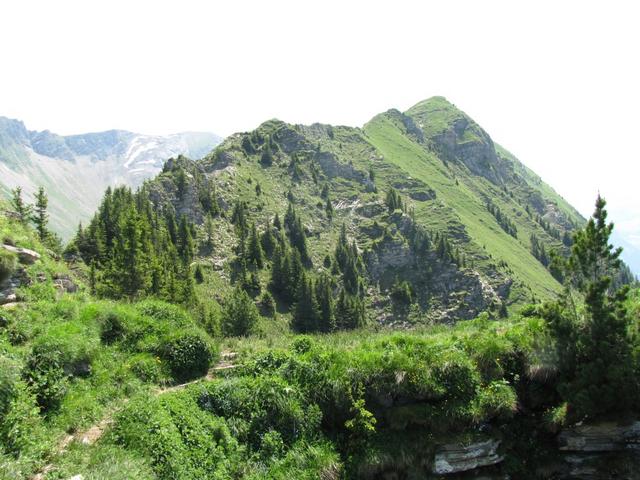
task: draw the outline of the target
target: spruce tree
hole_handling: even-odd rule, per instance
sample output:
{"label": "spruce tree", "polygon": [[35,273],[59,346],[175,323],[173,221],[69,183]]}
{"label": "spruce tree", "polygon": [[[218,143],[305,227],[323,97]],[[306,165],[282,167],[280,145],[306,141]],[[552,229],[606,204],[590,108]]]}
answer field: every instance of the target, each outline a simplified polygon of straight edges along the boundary
{"label": "spruce tree", "polygon": [[246,292],[238,285],[224,304],[222,324],[223,332],[226,336],[245,336],[251,333],[259,319],[259,313],[257,308],[253,301]]}
{"label": "spruce tree", "polygon": [[251,227],[251,231],[248,244],[248,250],[247,254],[249,262],[253,263],[258,269],[262,269],[264,266],[264,255],[261,244],[260,240],[255,223],[253,223]]}
{"label": "spruce tree", "polygon": [[12,190],[12,205],[15,211],[18,215],[20,222],[25,223],[29,220],[30,216],[31,216],[32,206],[24,202],[22,195],[22,188],[19,186]]}
{"label": "spruce tree", "polygon": [[325,274],[318,279],[316,286],[316,296],[318,301],[320,314],[319,319],[319,330],[326,333],[334,331],[336,329],[335,306],[333,298],[332,283],[330,276]]}
{"label": "spruce tree", "polygon": [[[614,225],[607,222],[606,202],[598,195],[595,212],[584,228],[575,233],[571,254],[566,265],[567,289],[557,302],[545,305],[544,313],[556,338],[561,378],[559,392],[568,403],[575,418],[595,417],[614,412],[619,413],[629,411],[635,404],[639,390],[638,381],[634,373],[632,349],[628,331],[630,320],[625,304],[628,293],[628,286],[615,291],[611,287],[613,278],[621,266],[620,256],[621,248],[614,249],[609,240]],[[575,290],[584,301],[584,307],[577,304]]]}
{"label": "spruce tree", "polygon": [[48,235],[48,231],[47,227],[48,221],[48,215],[47,211],[48,203],[48,198],[43,187],[39,187],[35,197],[36,202],[35,203],[34,214],[32,218],[41,241],[45,241]]}
{"label": "spruce tree", "polygon": [[301,333],[307,333],[317,331],[318,329],[320,317],[320,309],[318,304],[312,279],[308,278],[304,271],[300,277],[297,289],[297,299],[293,319],[293,325],[295,330]]}

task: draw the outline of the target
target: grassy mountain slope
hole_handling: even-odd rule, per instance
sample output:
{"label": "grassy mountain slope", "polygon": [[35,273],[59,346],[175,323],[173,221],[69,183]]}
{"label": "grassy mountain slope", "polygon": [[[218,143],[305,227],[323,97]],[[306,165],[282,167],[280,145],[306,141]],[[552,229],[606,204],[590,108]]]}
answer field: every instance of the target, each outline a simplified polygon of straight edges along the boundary
{"label": "grassy mountain slope", "polygon": [[[237,240],[229,218],[237,200],[247,203],[249,218],[262,232],[277,213],[283,218],[289,202],[303,219],[315,271],[323,271],[323,258],[334,251],[341,225],[345,224],[350,238],[356,241],[366,263],[369,284],[367,298],[375,319],[383,324],[410,317],[390,298],[396,278],[407,279],[415,293],[417,308],[412,310],[416,317],[438,321],[472,317],[484,310],[525,303],[534,298],[548,298],[561,287],[542,263],[532,255],[531,236],[535,236],[547,252],[567,250],[562,238],[583,221],[576,211],[503,148],[494,145],[488,134],[467,116],[439,96],[413,106],[404,114],[394,109],[375,117],[362,128],[324,125],[292,125],[276,120],[267,121],[254,131],[232,135],[203,160],[194,163],[182,158],[168,162],[164,173],[147,184],[157,204],[171,204],[178,215],[185,214],[198,225],[204,225],[205,211],[199,200],[203,191],[215,190],[225,215],[215,220],[214,248],[200,251],[202,264],[213,265],[208,281],[224,290],[233,276],[231,264]],[[389,212],[384,198],[391,188],[401,193],[406,209]],[[432,241],[422,256],[414,240],[416,230],[425,231]],[[450,255],[437,255],[440,238],[447,241]],[[179,193],[178,180],[180,170],[186,173],[186,187]],[[328,194],[334,212],[331,218],[327,215],[324,194]],[[266,288],[269,276],[262,271],[261,282]]]}

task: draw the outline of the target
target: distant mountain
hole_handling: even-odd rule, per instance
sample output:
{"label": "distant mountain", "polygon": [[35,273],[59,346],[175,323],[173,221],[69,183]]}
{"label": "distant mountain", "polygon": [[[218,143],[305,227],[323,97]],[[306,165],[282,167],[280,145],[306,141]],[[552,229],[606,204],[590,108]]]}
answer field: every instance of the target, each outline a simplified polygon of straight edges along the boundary
{"label": "distant mountain", "polygon": [[378,322],[393,326],[411,321],[411,313],[398,303],[398,278],[408,283],[399,286],[410,290],[417,306],[436,322],[472,318],[486,309],[504,312],[505,308],[552,296],[562,287],[550,270],[551,251],[567,255],[572,232],[586,220],[556,192],[506,150],[495,143],[477,123],[441,96],[422,101],[404,113],[394,109],[377,115],[362,128],[316,124],[294,125],[277,120],[269,120],[253,131],[234,134],[199,162],[180,159],[168,163],[161,174],[149,183],[148,193],[158,209],[188,216],[196,225],[204,225],[214,192],[224,214],[214,218],[213,251],[206,251],[207,265],[216,265],[221,273],[215,287],[229,285],[226,263],[231,271],[238,251],[234,224],[240,212],[262,232],[277,214],[284,219],[290,203],[296,209],[306,233],[312,268],[333,272],[330,260],[340,236],[342,225],[362,256],[368,287],[366,298]]}
{"label": "distant mountain", "polygon": [[107,186],[121,185],[138,186],[145,180],[159,173],[165,160],[180,155],[196,159],[204,156],[221,141],[220,137],[212,133],[188,132],[162,136],[145,135],[119,130],[67,136],[61,136],[47,130],[38,132],[28,130],[21,121],[0,116],[0,195],[8,196],[11,189],[21,185],[28,199],[40,185],[46,188],[50,200],[51,226],[64,237],[69,237],[80,221],[85,221],[93,214]]}

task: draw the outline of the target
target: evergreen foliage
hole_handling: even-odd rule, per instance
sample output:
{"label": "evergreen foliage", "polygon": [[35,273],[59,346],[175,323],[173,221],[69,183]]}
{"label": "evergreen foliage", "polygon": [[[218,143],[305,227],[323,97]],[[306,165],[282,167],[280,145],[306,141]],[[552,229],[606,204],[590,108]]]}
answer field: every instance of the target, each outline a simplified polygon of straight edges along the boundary
{"label": "evergreen foliage", "polygon": [[83,260],[90,266],[95,277],[92,282],[95,292],[99,295],[112,298],[138,298],[150,295],[177,303],[190,303],[194,297],[191,268],[194,252],[191,226],[184,215],[177,224],[173,209],[168,207],[161,209],[152,205],[147,192],[144,188],[135,193],[125,187],[108,189],[97,213],[86,228],[80,228],[74,241]]}
{"label": "evergreen foliage", "polygon": [[238,285],[233,291],[229,298],[226,299],[224,306],[222,324],[224,334],[228,336],[245,336],[251,334],[257,323],[259,318],[259,313],[257,308],[250,296]]}
{"label": "evergreen foliage", "polygon": [[25,225],[31,217],[31,213],[33,207],[25,202],[22,196],[22,188],[19,186],[12,190],[12,196],[11,203],[13,208],[18,215],[20,221]]}
{"label": "evergreen foliage", "polygon": [[501,211],[501,209],[490,201],[488,201],[486,206],[488,211],[492,214],[500,226],[503,230],[514,238],[517,238],[517,227],[509,217]]}
{"label": "evergreen foliage", "polygon": [[[639,385],[635,375],[631,339],[629,335],[630,318],[626,306],[628,287],[624,286],[617,290],[612,289],[612,280],[621,266],[620,256],[621,248],[616,249],[608,242],[614,225],[607,222],[606,202],[598,196],[595,212],[585,227],[575,233],[571,253],[564,273],[567,280],[567,289],[559,300],[546,306],[545,315],[556,338],[561,378],[558,391],[569,404],[571,412],[575,418],[596,417],[615,412],[625,412],[634,408],[639,390]],[[579,305],[576,297],[584,298],[584,305]]]}

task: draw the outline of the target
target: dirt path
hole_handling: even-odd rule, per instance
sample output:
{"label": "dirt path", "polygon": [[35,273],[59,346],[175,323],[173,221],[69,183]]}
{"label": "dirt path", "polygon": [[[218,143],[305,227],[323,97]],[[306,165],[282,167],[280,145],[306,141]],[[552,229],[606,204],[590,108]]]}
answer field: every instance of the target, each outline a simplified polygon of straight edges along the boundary
{"label": "dirt path", "polygon": [[[71,443],[75,442],[79,442],[84,445],[92,445],[99,440],[107,429],[113,422],[113,417],[121,409],[115,409],[107,413],[103,419],[89,428],[85,430],[66,435],[61,440],[55,449],[54,455],[57,456],[64,453]],[[152,393],[156,396],[166,393],[180,390],[190,385],[214,379],[216,376],[216,372],[236,368],[240,366],[233,362],[237,356],[237,352],[223,351],[220,359],[217,364],[210,369],[206,376],[184,383],[167,387],[156,388]],[[53,463],[49,463],[40,469],[35,475],[31,477],[31,480],[43,480],[46,474],[52,471],[55,467]],[[123,404],[127,403],[128,399],[124,398]]]}

